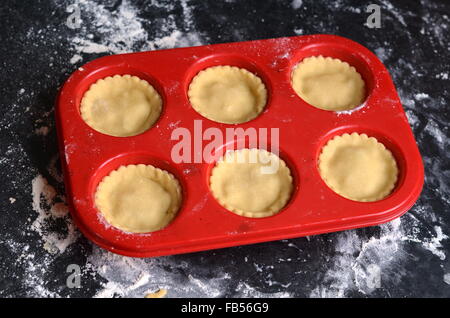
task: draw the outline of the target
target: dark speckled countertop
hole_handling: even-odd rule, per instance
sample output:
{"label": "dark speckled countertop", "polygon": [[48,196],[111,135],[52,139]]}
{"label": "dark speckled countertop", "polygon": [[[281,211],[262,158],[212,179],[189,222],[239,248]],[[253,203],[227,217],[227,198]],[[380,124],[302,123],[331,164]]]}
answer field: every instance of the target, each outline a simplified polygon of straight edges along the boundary
{"label": "dark speckled countertop", "polygon": [[[165,288],[168,297],[450,297],[450,188],[449,132],[450,64],[450,3],[446,1],[333,1],[256,1],[239,0],[217,1],[130,1],[37,0],[26,4],[21,1],[2,1],[0,8],[1,61],[0,176],[2,183],[0,197],[0,297],[7,297],[143,297],[146,293]],[[93,245],[78,232],[67,213],[57,147],[54,113],[54,101],[58,90],[69,74],[88,61],[109,54],[317,33],[326,33],[345,36],[369,48],[385,63],[397,88],[423,157],[426,176],[422,195],[413,208],[401,218],[380,226],[323,235],[181,255],[147,259],[133,259],[112,254]],[[381,28],[369,28],[365,25],[368,15],[366,8],[371,2],[380,6]],[[81,288],[69,288],[67,283],[69,264],[74,264],[81,269]],[[79,9],[81,22],[72,29],[65,23],[75,7]]]}

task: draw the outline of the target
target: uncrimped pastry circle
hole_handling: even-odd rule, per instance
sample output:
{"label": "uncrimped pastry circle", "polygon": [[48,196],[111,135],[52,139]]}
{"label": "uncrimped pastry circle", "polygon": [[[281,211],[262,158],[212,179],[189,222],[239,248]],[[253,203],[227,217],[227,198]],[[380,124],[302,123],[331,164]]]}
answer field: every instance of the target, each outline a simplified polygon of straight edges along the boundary
{"label": "uncrimped pastry circle", "polygon": [[175,216],[180,207],[182,198],[180,185],[174,176],[166,171],[162,170],[151,165],[140,164],[123,166],[113,171],[100,182],[95,193],[95,205],[109,224],[126,232],[141,233],[157,231],[163,228],[169,224]]}
{"label": "uncrimped pastry circle", "polygon": [[[244,149],[227,152],[217,163],[212,170],[210,178],[210,188],[213,195],[223,207],[230,211],[242,216],[254,218],[268,217],[277,213],[284,207],[290,198],[293,188],[293,183],[290,171],[283,160],[274,154],[264,150],[252,148],[254,149]],[[269,170],[263,172],[262,167]]]}
{"label": "uncrimped pastry circle", "polygon": [[387,149],[373,137],[369,137],[365,134],[354,133],[350,134],[345,133],[332,139],[324,146],[320,155],[318,164],[320,175],[327,185],[336,193],[348,199],[356,201],[367,202],[377,201],[383,199],[391,193],[396,183],[398,174],[398,170],[396,162],[391,152]]}
{"label": "uncrimped pastry circle", "polygon": [[246,122],[258,116],[263,110],[267,101],[267,90],[261,79],[257,76],[245,69],[232,66],[213,66],[205,69],[199,72],[192,80],[189,86],[188,96],[192,106],[198,113],[207,118],[216,122],[231,124],[237,124]]}
{"label": "uncrimped pastry circle", "polygon": [[95,130],[108,135],[119,137],[133,136],[142,133],[151,127],[159,117],[162,109],[162,99],[155,89],[146,81],[135,76],[127,75],[117,75],[101,79],[91,85],[87,92],[83,96],[80,106],[80,112],[83,119],[89,126]]}
{"label": "uncrimped pastry circle", "polygon": [[355,69],[347,63],[335,58],[319,56],[304,58],[295,68],[292,73],[291,83],[293,88],[300,97],[308,103],[315,107],[326,110],[335,111],[351,110],[362,104],[365,98],[365,83],[361,76]]}

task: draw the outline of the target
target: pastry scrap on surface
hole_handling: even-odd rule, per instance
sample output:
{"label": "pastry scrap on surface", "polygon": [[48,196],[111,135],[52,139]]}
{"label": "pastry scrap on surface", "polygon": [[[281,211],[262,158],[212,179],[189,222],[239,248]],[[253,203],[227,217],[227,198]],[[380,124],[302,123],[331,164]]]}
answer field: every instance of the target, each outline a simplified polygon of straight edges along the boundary
{"label": "pastry scrap on surface", "polygon": [[144,296],[144,298],[164,298],[167,294],[167,290],[165,289],[159,289],[159,290],[153,293],[149,293]]}
{"label": "pastry scrap on surface", "polygon": [[266,217],[276,214],[284,207],[290,198],[293,188],[293,182],[290,171],[283,160],[274,154],[261,149],[244,149],[228,152],[220,159],[212,170],[210,180],[210,188],[213,195],[223,207],[230,211],[242,216],[255,218]]}
{"label": "pastry scrap on surface", "polygon": [[108,135],[119,137],[124,137],[137,135],[149,129],[156,121],[160,115],[162,107],[162,99],[155,89],[146,81],[135,76],[127,75],[117,75],[101,79],[91,85],[87,92],[83,96],[80,107],[81,116],[88,125],[95,130]]}
{"label": "pastry scrap on surface", "polygon": [[295,68],[292,74],[292,87],[301,98],[313,106],[324,110],[337,111],[351,110],[362,104],[365,98],[365,84],[361,76],[354,67],[350,66],[349,64],[338,59],[328,57],[319,56],[315,57],[309,57],[302,60]]}
{"label": "pastry scrap on surface", "polygon": [[194,77],[190,84],[188,92],[189,99],[194,109],[203,116],[216,122],[231,124],[237,124],[246,122],[258,116],[263,110],[267,101],[267,91],[265,86],[260,78],[252,73],[242,68],[231,66],[214,66],[201,71]]}
{"label": "pastry scrap on surface", "polygon": [[150,232],[159,230],[168,225],[175,216],[181,205],[182,195],[179,183],[172,174],[151,165],[134,165],[122,166],[118,169],[113,171],[101,181],[97,188],[95,196],[95,202],[96,206],[108,223],[117,228],[127,232],[140,233]]}
{"label": "pastry scrap on surface", "polygon": [[356,201],[367,202],[375,201],[383,199],[391,193],[396,183],[398,175],[398,170],[396,162],[391,152],[387,149],[373,137],[369,137],[365,134],[352,133],[351,135],[346,133],[340,136],[337,136],[330,140],[323,148],[319,158],[319,171],[323,180],[336,193],[348,199]]}

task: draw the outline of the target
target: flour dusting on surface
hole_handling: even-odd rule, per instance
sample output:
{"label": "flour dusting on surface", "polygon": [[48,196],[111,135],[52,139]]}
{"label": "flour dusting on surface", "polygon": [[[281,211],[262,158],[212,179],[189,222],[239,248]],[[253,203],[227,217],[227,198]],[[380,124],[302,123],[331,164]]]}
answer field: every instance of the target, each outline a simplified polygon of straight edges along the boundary
{"label": "flour dusting on surface", "polygon": [[[141,18],[137,9],[133,6],[131,1],[127,0],[122,1],[115,11],[111,11],[104,5],[91,1],[80,0],[80,11],[87,15],[92,21],[89,27],[83,26],[80,33],[71,40],[73,44],[75,52],[71,60],[72,64],[82,60],[82,54],[88,54],[111,53],[117,54],[168,48],[199,45],[203,44],[201,34],[195,32],[192,14],[189,7],[185,1],[181,1],[182,8],[184,13],[184,21],[187,31],[181,31],[180,26],[173,15],[169,15],[165,16],[164,21],[150,21]],[[170,10],[174,6],[168,2],[152,1],[152,5],[158,6]],[[151,38],[144,24],[148,24],[157,31],[155,36]]]}
{"label": "flour dusting on surface", "polygon": [[370,282],[374,277],[370,271],[374,268],[378,268],[382,276],[383,270],[391,267],[394,262],[401,260],[403,252],[401,248],[402,239],[401,222],[399,218],[389,223],[380,226],[381,232],[378,238],[372,237],[368,240],[362,240],[354,231],[350,231],[338,234],[338,238],[336,248],[337,255],[333,259],[333,265],[330,270],[326,272],[323,283],[325,285],[316,287],[311,293],[310,297],[345,297],[347,291],[354,289],[358,290],[364,294],[369,294],[374,291],[376,285],[371,285]]}
{"label": "flour dusting on surface", "polygon": [[446,273],[448,274],[445,274],[443,279],[446,284],[450,285],[450,273]]}
{"label": "flour dusting on surface", "polygon": [[[336,249],[337,254],[333,259],[331,268],[325,274],[323,282],[311,292],[311,297],[346,297],[348,291],[356,289],[363,294],[369,295],[381,286],[376,285],[377,279],[382,283],[390,282],[396,284],[404,275],[401,263],[408,255],[404,248],[405,241],[419,244],[441,260],[445,260],[446,256],[442,243],[448,236],[444,234],[439,226],[435,227],[434,232],[429,233],[429,237],[419,239],[418,230],[420,223],[413,215],[408,214],[391,222],[380,226],[380,237],[373,236],[367,240],[361,239],[353,230],[338,234]],[[392,269],[396,269],[396,274],[392,276]],[[390,272],[388,277],[385,273]]]}
{"label": "flour dusting on surface", "polygon": [[298,9],[302,6],[303,2],[302,0],[293,0],[291,6],[292,4],[292,8],[294,9]]}
{"label": "flour dusting on surface", "polygon": [[[31,229],[35,231],[40,235],[43,242],[43,247],[51,253],[63,253],[66,249],[69,246],[77,240],[79,234],[68,214],[68,209],[63,197],[57,194],[56,190],[51,186],[43,176],[39,175],[33,179],[32,184],[33,208],[38,214],[38,216],[31,225]],[[66,235],[50,231],[51,221],[62,220],[66,225]]]}
{"label": "flour dusting on surface", "polygon": [[[182,272],[192,272],[187,263],[183,262],[177,262],[168,257],[141,259],[125,257],[113,254],[99,248],[94,248],[93,254],[89,256],[88,262],[101,276],[107,280],[102,289],[98,291],[95,297],[99,298],[112,297],[131,297],[140,298],[149,293],[162,289],[167,290],[167,297],[172,297],[176,298],[183,297],[191,298],[206,297],[212,298],[223,296],[229,283],[231,278],[229,274],[220,271],[216,271],[213,277],[207,279],[203,278],[195,277],[193,273],[186,276]],[[289,297],[289,293],[261,293],[251,286],[245,283],[239,283],[236,289],[236,297]],[[170,267],[170,272],[165,269]]]}
{"label": "flour dusting on surface", "polygon": [[[128,0],[117,1],[53,0],[55,10],[61,13],[72,2],[79,5],[82,21],[80,29],[67,31],[63,20],[51,25],[30,25],[21,38],[27,43],[38,44],[23,54],[49,47],[48,56],[41,56],[49,73],[31,74],[28,83],[26,78],[11,91],[14,99],[1,119],[1,132],[11,137],[10,145],[5,145],[0,161],[12,186],[2,201],[7,205],[8,223],[4,223],[0,240],[3,249],[14,258],[15,270],[8,279],[8,284],[17,281],[22,297],[64,297],[74,295],[102,297],[139,297],[163,289],[168,291],[167,297],[278,297],[309,296],[314,297],[387,296],[398,290],[400,297],[409,293],[410,279],[422,279],[412,276],[431,268],[435,269],[430,277],[437,279],[443,294],[450,284],[448,212],[450,204],[450,180],[448,143],[449,137],[448,124],[441,112],[447,111],[449,69],[447,64],[430,70],[429,64],[418,63],[425,49],[444,61],[447,53],[438,51],[439,47],[448,48],[448,17],[436,3],[421,1],[423,15],[419,16],[389,0],[380,1],[383,28],[395,26],[407,30],[391,38],[378,40],[377,30],[363,29],[360,42],[371,49],[387,66],[397,88],[409,122],[421,148],[426,174],[424,195],[411,210],[399,219],[377,227],[208,252],[146,259],[129,258],[113,254],[90,243],[80,235],[69,215],[57,151],[53,104],[57,89],[73,70],[84,70],[80,65],[104,55],[207,44],[224,40],[254,40],[254,28],[264,29],[258,21],[226,21],[233,18],[217,12],[214,16],[218,25],[228,25],[218,37],[196,21],[201,2],[152,0],[145,8],[138,9],[135,2]],[[340,10],[353,14],[356,22],[365,20],[366,7],[342,0],[330,5],[329,19],[318,16],[310,2],[295,0],[284,4],[296,17],[291,21],[283,20],[289,27],[283,36],[318,33],[345,34],[349,21],[339,25]],[[81,265],[83,278],[81,291],[69,290],[66,285],[66,266],[70,263]],[[15,237],[9,234],[8,227],[17,219],[16,211],[29,212],[17,226]],[[425,42],[418,41],[408,29],[412,21],[418,21],[417,29]],[[395,48],[397,44],[411,48],[411,55],[399,56]],[[292,57],[281,44],[277,57],[286,60]],[[69,143],[65,160],[70,161],[72,152],[81,151]],[[423,81],[434,81],[436,89],[430,86],[425,90],[420,88]],[[239,1],[225,1],[231,10]],[[177,128],[178,122],[172,122],[167,129]],[[262,18],[273,23],[272,17],[268,15]],[[187,175],[194,172],[187,168],[182,172]],[[259,32],[258,37],[273,35]],[[411,269],[413,265],[422,266],[419,270]],[[351,113],[339,118],[348,120]],[[289,281],[282,281],[288,272]],[[421,290],[416,288],[413,293],[420,294]],[[196,207],[201,210],[203,201]],[[421,263],[434,264],[428,267]]]}

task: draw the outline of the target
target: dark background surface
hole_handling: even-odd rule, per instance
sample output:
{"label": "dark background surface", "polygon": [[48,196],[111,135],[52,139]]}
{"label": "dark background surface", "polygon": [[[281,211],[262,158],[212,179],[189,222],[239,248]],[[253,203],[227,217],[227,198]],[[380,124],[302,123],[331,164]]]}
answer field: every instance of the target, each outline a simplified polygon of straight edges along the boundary
{"label": "dark background surface", "polygon": [[[126,1],[40,1],[26,2],[20,1],[1,1],[0,8],[1,65],[0,170],[1,189],[0,200],[0,297],[59,297],[123,296],[138,297],[161,288],[168,289],[168,297],[237,297],[319,297],[323,296],[342,297],[450,297],[449,229],[450,213],[448,132],[449,112],[449,30],[450,1],[335,1]],[[386,225],[337,233],[190,254],[148,259],[133,259],[114,255],[91,244],[74,227],[67,212],[56,144],[53,104],[59,87],[75,69],[90,60],[107,54],[316,33],[338,34],[357,41],[376,53],[388,68],[396,85],[423,156],[426,178],[422,197],[406,215]],[[381,7],[381,29],[371,29],[364,25],[369,14],[365,9],[370,2]],[[67,288],[68,264],[78,264],[82,271],[81,288]],[[79,6],[82,20],[80,28],[70,29],[66,24],[68,6],[74,3]],[[379,287],[370,283],[374,273],[382,275]]]}

